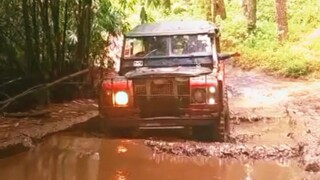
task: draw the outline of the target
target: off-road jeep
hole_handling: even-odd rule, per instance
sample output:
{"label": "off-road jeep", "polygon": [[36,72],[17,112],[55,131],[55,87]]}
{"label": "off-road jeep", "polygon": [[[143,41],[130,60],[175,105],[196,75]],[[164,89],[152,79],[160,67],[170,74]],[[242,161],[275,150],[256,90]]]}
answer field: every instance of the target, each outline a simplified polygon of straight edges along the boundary
{"label": "off-road jeep", "polygon": [[147,129],[177,128],[192,127],[193,132],[196,137],[206,140],[226,140],[229,133],[229,119],[228,100],[226,88],[224,81],[224,60],[232,56],[232,54],[220,55],[219,30],[215,25],[205,21],[171,21],[149,24],[143,24],[136,27],[125,35],[121,61],[120,70],[117,74],[107,75],[101,84],[101,90],[99,104],[100,114],[105,125],[110,129],[128,128]]}

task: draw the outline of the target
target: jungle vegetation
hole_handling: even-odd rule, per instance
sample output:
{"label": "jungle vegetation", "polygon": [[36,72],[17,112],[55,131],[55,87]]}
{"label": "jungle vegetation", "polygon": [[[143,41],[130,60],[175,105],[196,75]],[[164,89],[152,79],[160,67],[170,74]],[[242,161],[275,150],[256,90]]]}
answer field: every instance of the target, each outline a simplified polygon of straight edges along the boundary
{"label": "jungle vegetation", "polygon": [[[260,66],[271,71],[278,71],[284,75],[296,77],[314,73],[319,70],[318,61],[320,45],[319,40],[320,16],[316,13],[320,12],[320,2],[312,0],[277,0],[273,1],[263,0],[211,0],[211,4],[205,0],[1,0],[0,17],[0,77],[28,76],[41,78],[47,80],[52,80],[87,67],[90,61],[103,53],[102,49],[107,45],[101,36],[102,32],[112,33],[117,32],[124,32],[140,23],[171,19],[199,18],[214,21],[221,26],[225,50],[238,50],[243,52],[244,57],[239,61],[239,65],[246,67],[253,67]],[[284,18],[276,17],[284,11]],[[284,29],[276,30],[279,23]],[[285,22],[280,22],[282,18]]]}
{"label": "jungle vegetation", "polygon": [[[246,69],[259,68],[267,72],[282,76],[298,78],[299,77],[318,78],[320,73],[320,15],[320,1],[310,0],[175,0],[0,0],[0,89],[15,81],[26,80],[21,86],[26,84],[30,86],[41,83],[47,83],[80,71],[90,67],[94,61],[102,57],[107,53],[106,48],[109,44],[107,36],[121,34],[141,23],[173,19],[205,19],[216,22],[221,28],[224,51],[240,51],[242,56],[234,60],[233,64]],[[12,97],[10,93],[1,93],[4,98]],[[3,88],[0,92],[6,92]]]}

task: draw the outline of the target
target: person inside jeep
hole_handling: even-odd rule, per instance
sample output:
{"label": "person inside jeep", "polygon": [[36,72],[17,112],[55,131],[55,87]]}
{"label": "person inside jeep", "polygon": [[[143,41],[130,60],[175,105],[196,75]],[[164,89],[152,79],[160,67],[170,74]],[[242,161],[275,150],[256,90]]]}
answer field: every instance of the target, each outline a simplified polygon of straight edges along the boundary
{"label": "person inside jeep", "polygon": [[143,37],[145,38],[133,39],[133,42],[131,46],[134,50],[133,52],[135,57],[141,57],[160,56],[164,56],[168,55],[167,37]]}
{"label": "person inside jeep", "polygon": [[164,56],[168,55],[168,50],[167,46],[168,38],[164,37],[153,37],[151,42],[146,42],[149,43],[150,49],[149,47],[148,52],[146,56]]}
{"label": "person inside jeep", "polygon": [[200,54],[206,54],[211,52],[211,49],[210,44],[211,46],[210,38],[206,35],[185,35],[183,36],[179,35],[181,36],[174,36],[172,39],[172,54],[175,55],[181,55]]}

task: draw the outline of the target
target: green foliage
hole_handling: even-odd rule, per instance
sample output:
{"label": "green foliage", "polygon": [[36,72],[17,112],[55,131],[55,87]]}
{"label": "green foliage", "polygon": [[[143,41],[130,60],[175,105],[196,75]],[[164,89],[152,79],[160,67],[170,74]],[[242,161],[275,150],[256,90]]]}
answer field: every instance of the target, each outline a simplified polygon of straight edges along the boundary
{"label": "green foliage", "polygon": [[306,0],[288,0],[288,15],[289,37],[287,41],[281,44],[277,41],[277,30],[275,20],[275,1],[261,0],[257,2],[257,20],[256,29],[252,32],[248,32],[246,28],[246,20],[242,13],[241,2],[234,0],[230,0],[227,4],[228,18],[223,21],[218,21],[222,29],[223,48],[227,51],[238,51],[242,52],[242,57],[236,60],[235,64],[248,69],[258,67],[269,73],[295,78],[303,76],[312,76],[319,75],[320,63],[319,55],[320,45],[320,29],[313,31],[317,28],[320,28],[320,17],[317,12],[320,12],[320,1]]}
{"label": "green foliage", "polygon": [[[227,13],[227,19],[223,20],[219,19],[216,20],[222,31],[222,36],[223,50],[228,51],[238,51],[242,52],[242,57],[236,60],[236,64],[245,68],[253,68],[258,67],[263,69],[267,72],[289,77],[312,76],[319,74],[320,64],[319,60],[320,54],[320,29],[318,34],[310,35],[316,28],[320,28],[320,18],[318,14],[320,11],[320,1],[308,0],[287,0],[288,10],[289,39],[285,42],[280,44],[277,38],[277,30],[275,1],[263,0],[257,1],[257,21],[256,28],[252,31],[248,33],[247,26],[247,21],[243,13],[241,1],[235,0],[225,1]],[[152,6],[142,9],[147,4],[151,2],[147,0],[135,0],[140,3],[130,4],[136,7],[130,10],[128,18],[131,27],[139,23],[139,18],[133,14],[138,14],[137,9],[139,10],[140,19],[146,19],[142,22],[176,19],[208,19],[207,15],[210,10],[210,6],[206,0],[170,0],[171,6],[165,9],[163,4],[156,4],[159,6]],[[121,0],[128,2],[129,0]]]}
{"label": "green foliage", "polygon": [[[53,0],[40,1],[36,0],[2,0],[0,11],[0,75],[10,74],[33,74],[51,79],[82,68],[88,65],[88,61],[96,59],[105,54],[106,41],[103,36],[113,33],[125,32],[140,23],[173,19],[207,19],[210,6],[207,0]],[[312,75],[319,71],[320,43],[320,30],[314,32],[315,28],[320,28],[320,1],[308,0],[288,0],[288,14],[289,36],[288,40],[280,45],[277,39],[277,30],[275,20],[275,1],[265,0],[257,0],[257,22],[255,30],[248,32],[246,19],[243,14],[241,1],[237,0],[226,0],[227,20],[216,19],[222,30],[223,47],[225,51],[235,50],[242,52],[242,57],[235,63],[246,68],[252,68],[257,67],[286,76],[294,77]],[[43,8],[38,3],[50,2],[48,18],[50,26],[46,27]],[[28,14],[24,17],[23,2],[27,2]]]}

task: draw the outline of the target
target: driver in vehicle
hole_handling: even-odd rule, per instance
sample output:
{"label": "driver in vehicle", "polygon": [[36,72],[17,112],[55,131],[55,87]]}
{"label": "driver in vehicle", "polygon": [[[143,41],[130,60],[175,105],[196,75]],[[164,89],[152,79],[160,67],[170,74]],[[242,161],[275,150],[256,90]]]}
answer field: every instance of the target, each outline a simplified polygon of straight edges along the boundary
{"label": "driver in vehicle", "polygon": [[164,56],[168,55],[167,37],[149,37],[142,40],[143,41],[141,47],[142,45],[142,51],[139,52],[134,55],[138,57],[156,56]]}

